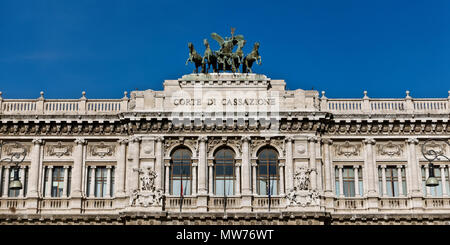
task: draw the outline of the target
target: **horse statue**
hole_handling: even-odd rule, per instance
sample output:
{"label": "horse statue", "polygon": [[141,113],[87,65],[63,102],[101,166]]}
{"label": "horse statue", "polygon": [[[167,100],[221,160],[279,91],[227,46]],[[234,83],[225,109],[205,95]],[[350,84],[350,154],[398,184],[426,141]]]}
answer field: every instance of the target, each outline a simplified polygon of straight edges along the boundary
{"label": "horse statue", "polygon": [[[255,62],[259,65],[261,65],[261,56],[260,56],[258,51],[259,47],[259,42],[256,42],[254,45],[252,52],[245,57],[243,63],[243,73],[252,73],[252,69],[251,68],[253,64],[253,62]],[[259,59],[259,64],[258,62]]]}
{"label": "horse statue", "polygon": [[191,62],[195,64],[195,68],[193,72],[196,73],[198,73],[198,67],[201,67],[202,65],[202,71],[200,72],[204,72],[202,64],[202,59],[201,55],[200,55],[196,52],[192,43],[190,41],[188,44],[189,51],[190,49],[189,57],[186,61],[186,65],[189,63],[187,62]]}
{"label": "horse statue", "polygon": [[[213,71],[213,72],[217,72],[217,58],[211,49],[209,43],[207,39],[204,39],[205,50],[204,55],[202,61],[202,70],[206,72],[204,73],[208,73],[212,65]],[[207,63],[208,67],[206,69],[206,65]]]}
{"label": "horse statue", "polygon": [[238,42],[238,47],[236,51],[234,52],[232,56],[234,68],[238,71],[236,72],[240,72],[239,67],[243,62],[244,55],[243,50],[242,50],[246,42],[245,40],[241,40],[239,41]]}

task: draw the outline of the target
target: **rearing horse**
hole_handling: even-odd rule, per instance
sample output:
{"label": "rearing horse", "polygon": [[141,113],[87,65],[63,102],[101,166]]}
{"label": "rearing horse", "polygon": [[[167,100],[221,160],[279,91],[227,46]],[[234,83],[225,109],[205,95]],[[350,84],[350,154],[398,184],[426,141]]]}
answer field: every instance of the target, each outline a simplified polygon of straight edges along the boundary
{"label": "rearing horse", "polygon": [[[256,42],[254,45],[252,52],[249,54],[244,58],[243,67],[243,73],[252,73],[252,69],[251,68],[253,64],[254,61],[255,63],[255,60],[258,65],[261,65],[261,56],[260,56],[258,51],[259,47],[259,42]],[[259,59],[259,64],[258,62]]]}
{"label": "rearing horse", "polygon": [[[198,67],[202,66],[202,59],[201,55],[200,55],[196,52],[192,43],[190,41],[188,44],[188,47],[190,51],[189,57],[186,61],[186,65],[187,65],[189,61],[195,64],[195,68],[193,71],[194,73],[198,73]],[[202,68],[202,72],[204,72],[203,70],[203,66]]]}

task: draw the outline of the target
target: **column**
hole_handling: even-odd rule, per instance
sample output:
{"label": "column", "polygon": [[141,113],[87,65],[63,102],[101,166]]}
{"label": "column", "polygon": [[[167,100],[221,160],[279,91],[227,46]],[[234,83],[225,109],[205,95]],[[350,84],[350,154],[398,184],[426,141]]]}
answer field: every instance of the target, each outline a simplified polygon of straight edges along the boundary
{"label": "column", "polygon": [[136,171],[139,167],[140,144],[141,138],[136,136],[132,136],[129,142],[129,152],[127,167],[127,173],[126,180],[127,186],[126,188],[127,192],[131,194],[134,190],[139,188],[139,173]]}
{"label": "column", "polygon": [[[425,179],[426,181],[429,177],[429,166],[427,163],[425,166],[424,164],[425,172]],[[431,196],[431,187],[426,187],[426,195],[427,197]]]}
{"label": "column", "polygon": [[8,196],[8,191],[9,181],[11,173],[11,169],[10,166],[5,166],[4,174],[3,191],[2,196],[3,198],[7,198]]}
{"label": "column", "polygon": [[125,191],[126,169],[126,148],[128,143],[128,139],[120,139],[118,140],[119,144],[119,148],[117,158],[117,163],[115,173],[115,189],[114,187],[116,197],[121,197],[125,196]]}
{"label": "column", "polygon": [[111,197],[111,188],[110,190],[111,182],[111,170],[112,166],[110,165],[108,166],[106,166],[107,172],[106,180],[107,182],[105,192],[106,192],[104,196],[107,198]]}
{"label": "column", "polygon": [[29,177],[28,188],[27,192],[28,192],[27,196],[36,198],[38,197],[39,175],[40,171],[44,171],[40,169],[40,161],[41,157],[40,154],[41,150],[41,146],[43,142],[43,140],[38,138],[36,138],[32,140],[33,144],[33,146],[31,152],[31,162],[28,175]]}
{"label": "column", "polygon": [[25,180],[26,182],[25,177],[25,170],[26,166],[19,166],[20,170],[19,168],[19,178],[22,184],[22,188],[19,191],[19,196],[17,197],[24,197],[24,192]]}
{"label": "column", "polygon": [[403,196],[403,188],[402,181],[403,183],[402,176],[402,165],[398,165],[397,168],[398,184],[399,195],[397,196]]}
{"label": "column", "polygon": [[[205,136],[200,136],[198,140],[199,140],[199,150],[198,171],[198,194],[201,195],[205,195],[208,193],[207,190],[206,180],[207,178],[207,161],[206,163],[207,151],[206,147],[207,137]],[[211,193],[211,190],[208,191]]]}
{"label": "column", "polygon": [[314,190],[317,189],[317,177],[316,158],[316,145],[317,137],[313,136],[314,137],[309,137],[308,140],[310,144],[309,145],[310,158],[309,167],[312,170],[310,174],[311,188],[312,189]]}
{"label": "column", "polygon": [[[155,155],[155,170],[157,173],[157,175],[155,181],[155,186],[157,190],[162,188],[163,184],[163,178],[162,178],[164,171],[162,161],[163,163],[163,154],[162,149],[163,137],[158,137],[156,138]],[[193,192],[195,188],[195,185],[193,185]]]}
{"label": "column", "polygon": [[68,174],[69,166],[65,166],[63,167],[64,169],[64,177],[63,182],[64,180],[63,185],[63,193],[62,197],[67,197],[68,180]]}
{"label": "column", "polygon": [[279,186],[280,191],[279,195],[283,195],[282,196],[285,194],[284,189],[284,165],[282,164],[279,166],[280,170],[279,168],[280,184],[280,188]]}
{"label": "column", "polygon": [[331,176],[334,169],[333,169],[330,157],[330,147],[333,141],[329,139],[323,139],[322,141],[324,144],[324,163],[325,187],[325,193],[332,194],[332,183],[333,181]]}
{"label": "column", "polygon": [[208,164],[209,170],[209,179],[208,177],[209,183],[208,194],[211,195],[215,194],[214,193],[213,180],[213,170],[214,166],[212,162]]}
{"label": "column", "polygon": [[0,192],[1,195],[3,193],[3,189],[2,187],[4,186],[2,177],[5,172],[4,170],[3,172],[3,167],[4,166],[0,165],[0,189],[1,187]]}
{"label": "column", "polygon": [[446,183],[445,168],[446,165],[442,164],[443,165],[440,165],[441,176],[442,182],[441,180],[442,186],[442,192],[443,196],[448,196]]}
{"label": "column", "polygon": [[196,195],[197,193],[197,163],[193,163],[192,166],[192,189],[191,193],[192,195]]}
{"label": "column", "polygon": [[382,196],[385,197],[387,196],[387,191],[386,174],[386,167],[385,165],[381,165],[380,168],[381,168],[382,178]]}
{"label": "column", "polygon": [[339,182],[340,196],[341,198],[346,196],[344,194],[343,179],[343,166],[338,166],[339,176]]}
{"label": "column", "polygon": [[169,195],[170,193],[170,188],[169,183],[170,185],[170,177],[169,179],[170,171],[170,165],[171,164],[167,163],[165,165],[165,195]]}
{"label": "column", "polygon": [[52,181],[53,170],[53,166],[47,166],[48,169],[47,174],[47,178],[46,195],[44,196],[48,197],[51,197]]}
{"label": "column", "polygon": [[354,165],[354,174],[355,190],[355,197],[360,197],[359,182],[359,175],[358,170],[359,166],[358,165]]}
{"label": "column", "polygon": [[257,191],[258,190],[257,185],[258,185],[257,180],[257,163],[255,162],[256,163],[252,163],[252,179],[253,187],[252,185],[253,194],[256,195],[258,194]]}
{"label": "column", "polygon": [[421,185],[422,181],[421,176],[421,169],[418,162],[416,150],[416,145],[417,145],[419,141],[415,138],[411,138],[406,141],[408,146],[408,167],[407,169],[410,176],[409,178],[410,180],[410,184],[409,182],[410,187],[408,188],[411,192],[413,196],[418,196],[416,197],[422,196]]}
{"label": "column", "polygon": [[89,168],[91,173],[90,174],[91,178],[90,179],[90,184],[89,197],[95,197],[95,172],[96,166],[90,166],[90,168]]}
{"label": "column", "polygon": [[294,172],[293,166],[293,162],[292,141],[293,141],[292,137],[288,136],[287,138],[286,136],[286,165],[284,169],[285,173],[286,185],[286,191],[289,192],[292,188],[293,190],[293,170]]}
{"label": "column", "polygon": [[235,169],[236,178],[235,185],[235,195],[239,195],[238,196],[241,194],[240,187],[241,176],[240,175],[240,164],[236,164]]}
{"label": "column", "polygon": [[242,194],[245,195],[250,195],[251,193],[251,188],[252,178],[250,178],[251,174],[251,167],[249,157],[250,153],[249,152],[249,148],[250,136],[243,136],[242,139],[242,167],[241,172],[242,178]]}
{"label": "column", "polygon": [[376,163],[374,160],[375,158],[373,152],[373,146],[376,142],[374,139],[370,138],[363,140],[363,142],[365,145],[365,152],[366,152],[364,164],[367,178],[367,190],[368,196],[376,197],[378,196],[377,191],[376,185],[378,181],[376,178]]}
{"label": "column", "polygon": [[82,194],[82,190],[83,182],[82,184],[83,174],[83,146],[86,142],[85,140],[81,138],[77,138],[76,140],[75,138],[75,146],[73,155],[74,159],[74,162],[72,172],[72,177],[71,192],[70,196],[73,197],[80,198]]}

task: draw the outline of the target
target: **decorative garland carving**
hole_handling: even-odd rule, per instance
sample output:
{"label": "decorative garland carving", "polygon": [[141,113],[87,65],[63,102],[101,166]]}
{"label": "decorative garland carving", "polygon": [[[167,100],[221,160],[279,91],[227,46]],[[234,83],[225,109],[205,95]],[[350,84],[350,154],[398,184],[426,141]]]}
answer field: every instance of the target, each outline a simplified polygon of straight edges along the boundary
{"label": "decorative garland carving", "polygon": [[23,154],[27,152],[30,152],[31,146],[29,145],[23,145],[16,142],[13,144],[6,144],[3,146],[4,152],[6,156],[11,156],[19,154]]}
{"label": "decorative garland carving", "polygon": [[113,145],[108,145],[103,142],[100,142],[100,144],[94,145],[90,145],[89,147],[89,151],[91,156],[98,156],[102,158],[106,156],[113,156],[113,155],[115,152],[115,146]]}
{"label": "decorative garland carving", "polygon": [[401,156],[402,154],[404,145],[402,144],[395,144],[391,141],[390,140],[387,144],[379,145],[377,145],[378,150],[377,151],[378,154],[381,155],[386,155],[391,157],[396,156]]}
{"label": "decorative garland carving", "polygon": [[55,145],[48,145],[47,148],[47,155],[50,156],[56,156],[59,158],[63,156],[71,156],[72,154],[73,145],[67,144],[62,144],[62,142],[60,141]]}
{"label": "decorative garland carving", "polygon": [[358,156],[360,155],[360,151],[361,145],[357,144],[351,144],[349,143],[351,142],[347,141],[343,144],[337,144],[335,147],[336,151],[336,155],[341,156],[349,157],[352,156]]}

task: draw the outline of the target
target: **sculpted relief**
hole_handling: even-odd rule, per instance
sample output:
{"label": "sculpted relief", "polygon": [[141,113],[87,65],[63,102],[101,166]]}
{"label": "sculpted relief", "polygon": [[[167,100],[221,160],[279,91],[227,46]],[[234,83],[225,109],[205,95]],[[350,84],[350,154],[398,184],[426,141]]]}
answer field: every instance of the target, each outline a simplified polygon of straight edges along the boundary
{"label": "sculpted relief", "polygon": [[304,167],[300,167],[295,170],[294,177],[294,187],[289,192],[286,197],[291,205],[299,205],[303,207],[308,206],[315,206],[320,205],[319,191],[315,190],[310,190],[310,174],[312,170]]}
{"label": "sculpted relief", "polygon": [[103,142],[99,142],[101,143],[89,145],[88,148],[88,154],[92,157],[97,157],[101,158],[110,157],[114,156],[116,146],[112,144],[107,144]]}
{"label": "sculpted relief", "polygon": [[150,168],[146,168],[144,169],[141,168],[132,170],[139,172],[140,188],[138,189],[134,189],[130,197],[129,206],[142,206],[146,207],[151,206],[158,206],[162,205],[162,201],[163,193],[161,189],[156,189],[155,180],[158,174]]}
{"label": "sculpted relief", "polygon": [[387,142],[389,143],[377,145],[377,154],[381,156],[393,157],[398,156],[402,156],[404,145],[405,144],[395,144],[391,141]]}
{"label": "sculpted relief", "polygon": [[345,157],[360,156],[361,154],[361,144],[353,144],[348,141],[347,141],[342,144],[336,144],[335,147],[335,155],[339,157]]}
{"label": "sculpted relief", "polygon": [[61,141],[56,144],[50,144],[46,146],[46,155],[52,157],[57,157],[59,158],[65,156],[71,156],[72,154],[73,149],[73,145],[69,144],[63,144]]}

